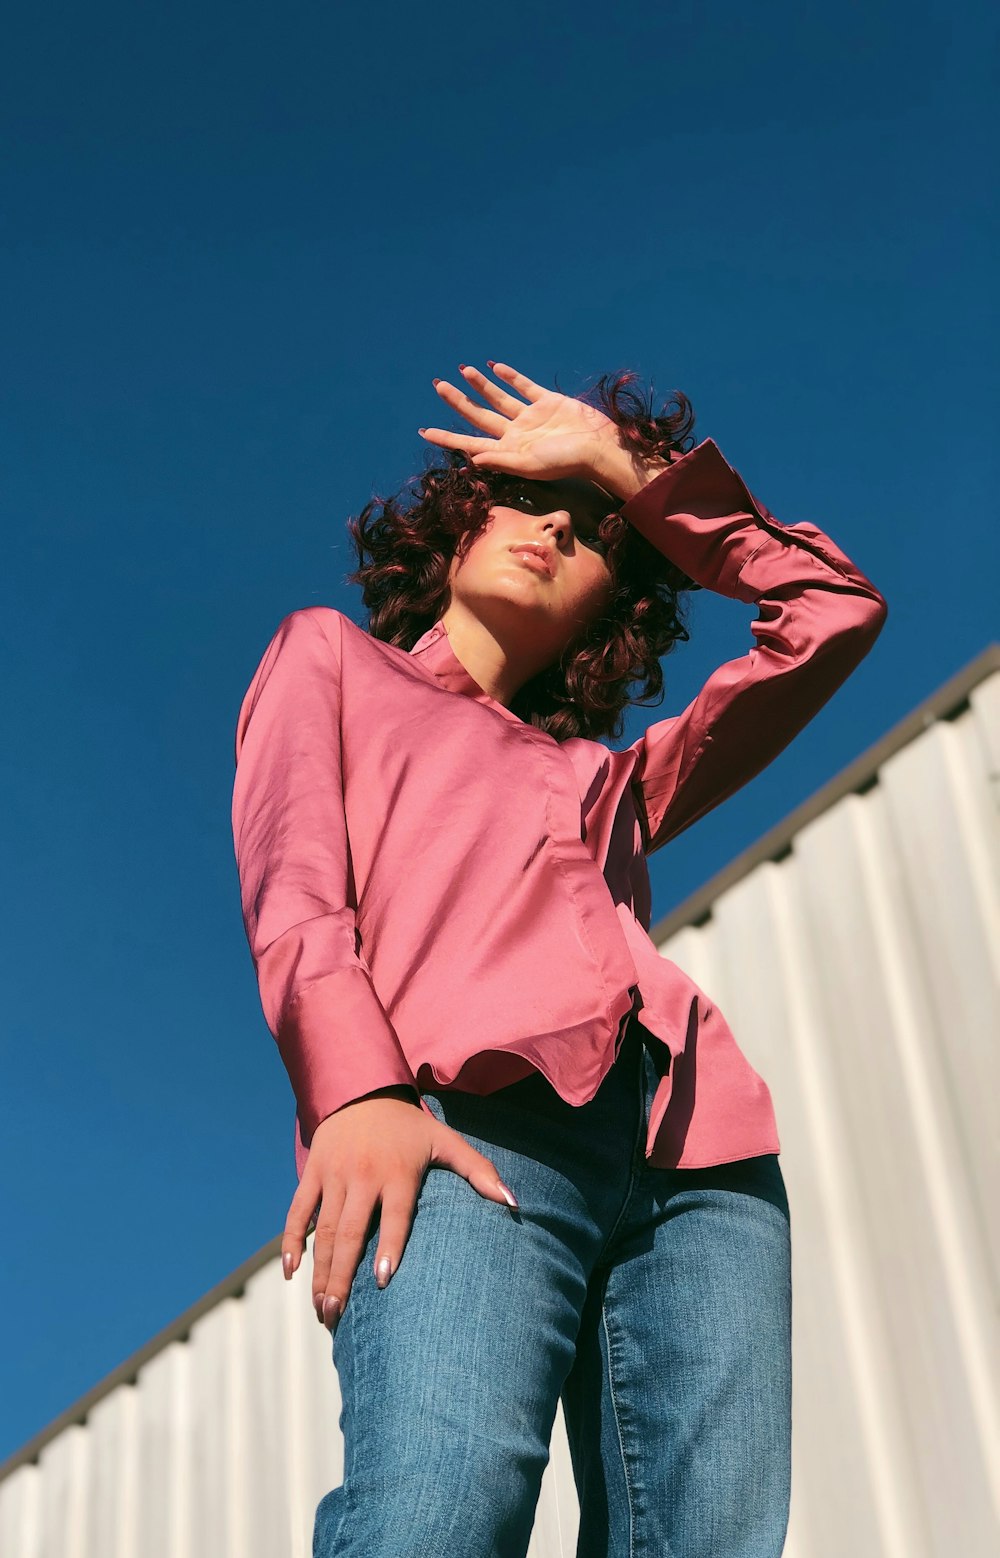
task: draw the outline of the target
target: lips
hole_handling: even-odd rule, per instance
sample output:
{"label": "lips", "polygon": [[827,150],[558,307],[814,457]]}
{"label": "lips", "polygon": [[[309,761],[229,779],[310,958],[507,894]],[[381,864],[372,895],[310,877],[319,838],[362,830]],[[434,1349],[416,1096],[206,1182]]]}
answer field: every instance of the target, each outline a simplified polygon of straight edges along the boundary
{"label": "lips", "polygon": [[522,559],[526,564],[547,575],[552,577],[553,569],[547,553],[541,548],[523,545],[510,548],[512,554]]}

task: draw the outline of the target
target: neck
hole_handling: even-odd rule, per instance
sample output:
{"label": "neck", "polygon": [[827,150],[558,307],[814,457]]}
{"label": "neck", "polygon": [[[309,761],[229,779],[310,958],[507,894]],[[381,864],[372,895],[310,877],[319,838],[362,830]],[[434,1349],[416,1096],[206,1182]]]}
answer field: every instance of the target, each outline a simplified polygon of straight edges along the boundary
{"label": "neck", "polygon": [[513,650],[507,640],[501,641],[496,632],[458,603],[453,602],[441,615],[440,620],[447,634],[451,650],[475,682],[492,698],[508,707],[521,687],[544,668],[548,661],[539,659],[537,644],[532,646],[533,654]]}

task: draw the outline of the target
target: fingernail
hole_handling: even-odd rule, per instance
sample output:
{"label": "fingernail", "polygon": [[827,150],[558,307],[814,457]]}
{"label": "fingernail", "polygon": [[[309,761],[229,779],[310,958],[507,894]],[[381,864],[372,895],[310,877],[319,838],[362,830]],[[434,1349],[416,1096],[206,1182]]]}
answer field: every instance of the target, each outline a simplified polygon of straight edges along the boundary
{"label": "fingernail", "polygon": [[467,370],[467,365],[463,364],[459,364],[459,369],[463,372]]}
{"label": "fingernail", "polygon": [[282,1257],[282,1262],[284,1274],[286,1280],[290,1278],[292,1274],[292,1268],[294,1256],[292,1251],[285,1251]]}
{"label": "fingernail", "polygon": [[498,1187],[510,1206],[514,1208],[518,1208],[518,1204],[515,1197],[502,1180],[498,1179],[497,1183]]}
{"label": "fingernail", "polygon": [[336,1324],[340,1317],[341,1311],[341,1303],[338,1297],[332,1296],[327,1296],[324,1308],[324,1322],[328,1327],[332,1321]]}
{"label": "fingernail", "polygon": [[435,387],[441,382],[439,378],[435,378],[431,381]]}
{"label": "fingernail", "polygon": [[392,1273],[392,1264],[389,1256],[383,1256],[377,1263],[375,1270],[375,1275],[377,1284],[380,1288],[384,1288],[387,1284]]}
{"label": "fingernail", "polygon": [[488,360],[487,365],[490,369],[494,368],[495,364],[495,360]]}

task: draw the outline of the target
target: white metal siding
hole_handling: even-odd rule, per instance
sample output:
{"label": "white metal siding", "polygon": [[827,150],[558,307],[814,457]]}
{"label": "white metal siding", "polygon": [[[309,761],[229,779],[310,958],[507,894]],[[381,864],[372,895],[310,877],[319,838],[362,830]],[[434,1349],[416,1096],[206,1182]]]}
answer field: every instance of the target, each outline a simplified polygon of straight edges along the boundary
{"label": "white metal siding", "polygon": [[[850,790],[794,830],[775,859],[760,859],[717,893],[708,918],[676,927],[660,947],[716,999],[774,1095],[793,1221],[793,1494],[787,1558],[993,1558],[1000,1549],[1000,1428],[996,1315],[1000,1258],[998,1101],[1000,1016],[1000,671],[977,680],[956,717],[932,719]],[[0,1555],[13,1558],[310,1558],[315,1504],[341,1477],[340,1405],[329,1334],[317,1325],[308,1301],[309,1258],[290,1286],[281,1277],[275,1239],[246,1278],[192,1319],[187,1340],[169,1338],[135,1368],[134,1383],[116,1382],[38,1447],[37,1460],[11,1464],[0,1484]],[[578,1507],[561,1412],[539,1503],[529,1558],[573,1558]]]}

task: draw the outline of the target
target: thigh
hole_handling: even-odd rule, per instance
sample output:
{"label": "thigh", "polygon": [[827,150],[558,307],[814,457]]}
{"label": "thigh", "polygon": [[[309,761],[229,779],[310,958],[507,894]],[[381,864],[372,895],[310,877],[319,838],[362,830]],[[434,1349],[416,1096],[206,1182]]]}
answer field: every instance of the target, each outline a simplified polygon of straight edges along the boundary
{"label": "thigh", "polygon": [[776,1153],[700,1170],[644,1169],[637,1177],[627,1213],[585,1307],[576,1362],[564,1392],[564,1409],[582,1508],[578,1558],[628,1558],[669,1552],[672,1558],[779,1558],[787,1529],[791,1456],[791,1257],[788,1203]]}
{"label": "thigh", "polygon": [[345,1461],[344,1484],[321,1502],[314,1535],[315,1558],[379,1554],[522,1558],[528,1546],[560,1390],[571,1363],[590,1270],[602,1237],[589,1218],[586,1198],[550,1154],[530,1155],[535,1138],[529,1110],[515,1109],[518,1097],[528,1104],[539,1090],[517,1084],[522,1093],[494,1103],[466,1095],[426,1095],[431,1109],[490,1157],[519,1199],[519,1211],[486,1199],[452,1171],[434,1168],[425,1177],[411,1231],[397,1272],[383,1291],[376,1286],[371,1269],[378,1241],[374,1228],[332,1345],[341,1388]]}

